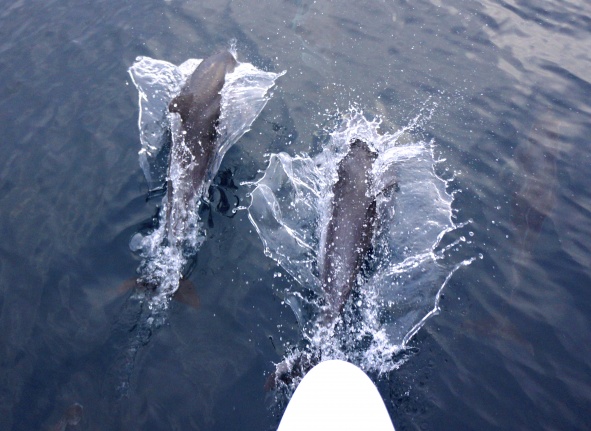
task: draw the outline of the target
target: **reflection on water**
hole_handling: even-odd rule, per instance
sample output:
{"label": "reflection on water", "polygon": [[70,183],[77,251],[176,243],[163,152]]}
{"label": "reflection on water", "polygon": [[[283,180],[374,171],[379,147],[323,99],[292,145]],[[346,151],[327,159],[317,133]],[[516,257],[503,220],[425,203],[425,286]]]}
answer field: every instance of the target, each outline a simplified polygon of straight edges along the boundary
{"label": "reflection on water", "polygon": [[[284,357],[286,340],[297,340],[299,331],[293,312],[270,292],[295,288],[293,282],[272,260],[264,257],[262,244],[243,210],[230,219],[214,208],[206,214],[211,225],[189,280],[199,287],[199,309],[172,302],[169,321],[138,356],[129,398],[119,403],[113,393],[111,371],[122,339],[114,331],[125,300],[117,289],[132,276],[139,263],[127,246],[133,233],[150,224],[159,199],[146,200],[147,184],[137,161],[137,94],[126,72],[138,55],[160,58],[175,64],[221,50],[235,37],[240,53],[260,69],[289,71],[250,132],[227,152],[220,170],[232,172],[234,184],[254,181],[268,164],[267,153],[308,154],[325,143],[316,133],[323,128],[327,112],[346,111],[353,102],[389,120],[389,132],[415,117],[429,96],[440,106],[424,127],[424,139],[436,141],[438,157],[446,161],[436,170],[454,194],[454,222],[473,222],[449,236],[450,243],[465,235],[483,257],[451,278],[440,299],[441,313],[425,325],[408,344],[415,353],[400,369],[376,379],[398,429],[589,429],[591,425],[591,311],[588,298],[591,273],[591,173],[587,147],[591,133],[590,79],[591,5],[583,1],[433,1],[375,0],[356,2],[213,0],[209,2],[136,0],[126,2],[51,0],[8,4],[0,13],[0,122],[2,141],[0,148],[0,326],[0,430],[47,429],[59,423],[69,405],[84,405],[83,416],[74,429],[273,429],[277,418],[266,408],[265,373]],[[239,208],[250,202],[245,185],[231,191]],[[213,190],[213,201],[224,200]]]}

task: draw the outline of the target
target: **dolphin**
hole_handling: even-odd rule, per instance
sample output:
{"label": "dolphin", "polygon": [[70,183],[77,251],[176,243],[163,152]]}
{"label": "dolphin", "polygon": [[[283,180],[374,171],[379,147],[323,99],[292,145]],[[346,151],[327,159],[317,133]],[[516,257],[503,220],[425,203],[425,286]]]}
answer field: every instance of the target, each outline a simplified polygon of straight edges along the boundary
{"label": "dolphin", "polygon": [[[188,258],[180,270],[179,291],[175,298],[197,309],[199,301],[190,282],[186,278],[191,271],[194,260],[189,259],[196,253],[193,235],[197,227],[196,212],[199,206],[199,200],[206,195],[210,183],[214,175],[221,144],[217,129],[220,120],[222,99],[221,92],[226,81],[226,75],[233,72],[238,64],[233,54],[228,51],[224,51],[204,59],[186,80],[177,96],[168,103],[168,112],[180,116],[180,130],[174,130],[168,163],[168,176],[166,186],[166,197],[163,203],[165,214],[161,221],[164,225],[162,244],[181,253],[184,258]],[[127,282],[118,290],[126,290],[133,285],[140,290],[157,290],[159,281],[141,278],[131,282]]]}
{"label": "dolphin", "polygon": [[58,422],[53,425],[50,429],[52,431],[63,431],[67,430],[70,426],[74,427],[79,424],[83,416],[83,406],[77,403],[74,403],[67,408]]}
{"label": "dolphin", "polygon": [[371,172],[376,155],[363,140],[356,139],[351,142],[349,152],[340,162],[338,168],[338,179],[332,190],[333,194],[330,209],[330,219],[325,229],[321,244],[319,268],[320,279],[325,296],[325,320],[329,323],[340,314],[352,290],[356,284],[358,275],[371,248],[376,219],[376,199],[371,188]]}
{"label": "dolphin", "polygon": [[[337,171],[338,178],[332,189],[332,198],[330,203],[329,220],[321,233],[320,250],[318,261],[319,276],[324,296],[323,312],[318,321],[321,326],[332,328],[341,313],[353,289],[357,284],[357,279],[372,247],[372,242],[376,224],[377,202],[372,187],[371,172],[377,154],[371,150],[367,143],[359,139],[350,141],[349,153],[340,161]],[[305,374],[321,360],[314,352],[304,350],[294,357],[287,359],[276,365],[276,370],[268,376],[265,385],[266,390],[274,389],[279,382],[290,384]]]}
{"label": "dolphin", "polygon": [[[180,114],[182,138],[174,141],[169,162],[167,188],[167,210],[166,225],[169,244],[173,243],[182,231],[187,220],[182,216],[173,215],[174,205],[180,205],[185,208],[197,198],[202,197],[213,175],[212,166],[219,150],[217,127],[221,112],[221,93],[227,74],[233,72],[237,64],[235,57],[227,50],[204,59],[185,83],[180,92],[168,105],[169,112]],[[172,168],[174,163],[183,177],[183,187],[175,191]]]}

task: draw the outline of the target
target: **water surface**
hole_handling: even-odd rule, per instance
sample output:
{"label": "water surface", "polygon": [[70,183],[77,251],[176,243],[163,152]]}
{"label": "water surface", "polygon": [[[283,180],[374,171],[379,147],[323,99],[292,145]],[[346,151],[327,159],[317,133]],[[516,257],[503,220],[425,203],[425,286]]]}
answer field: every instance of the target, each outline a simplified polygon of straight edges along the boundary
{"label": "water surface", "polygon": [[[273,292],[294,283],[265,253],[245,211],[203,210],[209,229],[190,279],[196,287],[199,307],[172,302],[166,325],[153,334],[135,360],[128,398],[119,399],[115,389],[127,332],[138,315],[126,306],[129,293],[122,286],[135,277],[139,259],[128,249],[131,236],[152,222],[160,200],[147,198],[148,187],[138,161],[137,94],[126,71],[140,54],[179,64],[189,58],[204,58],[236,39],[240,58],[270,72],[288,70],[250,132],[228,151],[213,182],[242,205],[248,205],[248,186],[268,164],[264,154],[283,151],[292,155],[319,151],[327,115],[356,103],[394,130],[415,117],[429,99],[439,107],[422,128],[446,162],[438,174],[448,182],[457,224],[473,220],[458,236],[473,233],[470,254],[484,256],[456,273],[444,290],[440,311],[411,340],[413,355],[402,367],[376,380],[397,429],[589,429],[591,425],[591,306],[586,288],[591,282],[589,156],[591,100],[591,5],[581,1],[370,1],[133,1],[125,2],[52,0],[41,3],[25,0],[6,6],[0,14],[1,135],[0,160],[1,261],[0,268],[0,428],[10,430],[48,429],[61,423],[72,429],[275,429],[281,411],[263,388],[265,376],[299,334],[294,314]],[[68,419],[77,402],[80,421]]]}

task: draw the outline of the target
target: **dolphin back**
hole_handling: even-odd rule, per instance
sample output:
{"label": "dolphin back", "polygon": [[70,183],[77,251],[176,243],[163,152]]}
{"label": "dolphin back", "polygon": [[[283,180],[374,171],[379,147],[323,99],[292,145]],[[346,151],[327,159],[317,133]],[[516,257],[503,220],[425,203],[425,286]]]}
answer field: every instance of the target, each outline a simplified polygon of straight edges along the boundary
{"label": "dolphin back", "polygon": [[[182,219],[187,211],[173,211],[179,213],[180,218],[172,213],[175,206],[187,207],[204,193],[218,152],[217,129],[221,112],[221,91],[225,83],[226,74],[233,72],[238,63],[230,52],[224,51],[203,60],[188,79],[177,96],[169,104],[169,111],[180,115],[183,138],[173,144],[170,157],[167,190],[168,209],[167,214],[167,226],[169,242],[173,242],[182,230],[186,220]],[[173,164],[182,174],[182,183],[172,181],[172,168]]]}
{"label": "dolphin back", "polygon": [[224,51],[207,58],[201,62],[182,88],[180,94],[171,100],[168,111],[180,114],[183,126],[189,129],[210,129],[209,125],[216,122],[219,118],[221,106],[221,91],[225,82],[225,74],[233,72],[237,64],[236,60],[230,52]]}
{"label": "dolphin back", "polygon": [[331,206],[331,215],[323,240],[324,247],[319,269],[324,292],[328,316],[331,320],[341,312],[356,282],[358,275],[371,247],[376,215],[376,201],[371,190],[371,172],[376,156],[365,142],[358,139],[351,142],[349,153],[341,161],[338,168],[338,179],[333,188],[333,196]]}

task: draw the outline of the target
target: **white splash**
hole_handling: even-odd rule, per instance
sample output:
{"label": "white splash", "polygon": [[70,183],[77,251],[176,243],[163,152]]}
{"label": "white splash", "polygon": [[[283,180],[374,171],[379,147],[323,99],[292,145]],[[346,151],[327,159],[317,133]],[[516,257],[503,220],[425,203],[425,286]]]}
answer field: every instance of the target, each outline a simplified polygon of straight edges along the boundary
{"label": "white splash", "polygon": [[[284,153],[272,154],[264,176],[255,183],[249,210],[249,217],[264,244],[265,253],[276,261],[299,283],[288,292],[277,292],[291,307],[298,318],[305,342],[288,355],[277,370],[291,369],[302,355],[316,360],[343,359],[356,364],[368,372],[387,372],[398,367],[403,360],[399,354],[407,348],[408,343],[428,318],[437,312],[441,291],[453,273],[471,260],[455,263],[445,256],[457,243],[442,248],[440,244],[445,234],[459,227],[452,220],[452,196],[446,192],[446,183],[436,175],[434,168],[437,163],[433,150],[434,143],[413,139],[413,133],[429,115],[420,114],[407,126],[392,134],[378,134],[380,120],[368,121],[360,110],[351,109],[330,137],[322,152],[313,158],[305,156],[290,156]],[[362,139],[378,154],[372,170],[372,186],[376,199],[379,223],[374,238],[369,277],[358,277],[358,288],[349,300],[337,324],[329,328],[318,324],[321,309],[318,299],[324,295],[319,276],[318,262],[322,262],[322,237],[329,220],[333,185],[336,181],[339,162],[346,154],[353,139]]]}
{"label": "white splash", "polygon": [[[138,91],[140,140],[142,147],[139,153],[140,163],[151,191],[162,189],[168,179],[173,185],[172,203],[168,203],[165,196],[160,215],[159,227],[147,235],[138,234],[131,240],[130,247],[141,254],[142,261],[138,270],[140,281],[154,287],[155,293],[150,300],[150,307],[165,308],[169,297],[176,291],[189,261],[197,252],[206,236],[199,218],[199,208],[227,150],[247,132],[271,96],[269,91],[274,85],[276,79],[285,73],[265,72],[248,63],[238,63],[234,71],[226,76],[225,83],[221,91],[221,113],[217,130],[216,146],[219,150],[210,166],[208,177],[199,189],[190,194],[194,199],[188,205],[180,196],[187,196],[187,187],[193,187],[180,164],[176,162],[181,157],[172,157],[170,162],[166,148],[169,143],[177,156],[187,150],[181,128],[179,115],[168,112],[168,104],[180,91],[183,84],[200,63],[200,59],[190,59],[178,66],[167,62],[140,56],[128,71]],[[167,238],[166,223],[167,217],[172,220],[171,225],[182,227],[174,230],[174,240]],[[235,58],[237,52],[231,50]]]}

